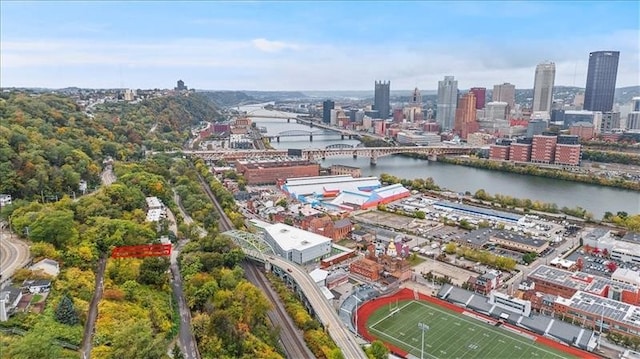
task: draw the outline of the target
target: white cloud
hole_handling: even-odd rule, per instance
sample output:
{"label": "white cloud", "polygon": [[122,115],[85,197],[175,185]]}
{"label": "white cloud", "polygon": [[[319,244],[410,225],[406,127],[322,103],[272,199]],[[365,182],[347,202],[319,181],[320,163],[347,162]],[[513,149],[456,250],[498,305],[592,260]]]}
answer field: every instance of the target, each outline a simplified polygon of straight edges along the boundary
{"label": "white cloud", "polygon": [[267,52],[273,53],[278,52],[285,49],[292,49],[296,50],[300,48],[298,45],[294,44],[287,43],[279,41],[271,41],[263,38],[259,38],[251,41],[254,47],[262,51]]}
{"label": "white cloud", "polygon": [[[488,43],[475,43],[471,40],[446,43],[429,40],[405,44],[367,46],[360,44],[345,45],[297,43],[259,38],[241,41],[194,38],[166,41],[121,41],[39,40],[5,41],[0,42],[0,56],[3,86],[43,86],[58,87],[69,85],[88,87],[99,87],[113,79],[103,69],[129,69],[125,76],[132,79],[131,87],[141,88],[165,86],[180,74],[192,74],[192,80],[184,79],[192,87],[206,89],[320,90],[371,89],[375,80],[391,80],[393,89],[410,89],[416,86],[424,90],[433,90],[444,75],[455,75],[461,89],[477,86],[492,87],[496,83],[510,82],[521,88],[532,88],[535,65],[545,59],[556,62],[556,85],[585,86],[588,52],[600,50],[617,50],[621,51],[617,87],[639,85],[640,51],[637,31],[629,30],[593,37],[566,37],[557,40],[537,41],[525,41],[515,44],[496,41]],[[94,76],[86,76],[94,69]]]}

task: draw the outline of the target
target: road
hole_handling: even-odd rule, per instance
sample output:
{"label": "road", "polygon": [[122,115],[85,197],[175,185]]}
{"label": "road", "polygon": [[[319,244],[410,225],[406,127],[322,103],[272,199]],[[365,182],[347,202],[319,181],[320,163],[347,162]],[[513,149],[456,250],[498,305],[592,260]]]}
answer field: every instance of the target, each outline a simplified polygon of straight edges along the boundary
{"label": "road", "polygon": [[[107,258],[100,258],[98,264],[96,271],[96,285],[93,297],[90,303],[87,320],[85,324],[82,343],[80,351],[82,355],[81,358],[86,359],[90,358],[92,347],[92,340],[95,329],[95,321],[97,320],[98,312],[98,305],[102,297],[104,286],[104,273],[106,268]],[[101,174],[102,185],[107,186],[116,181],[116,177],[114,173],[111,165],[107,165]],[[98,192],[96,190],[88,195]]]}
{"label": "road", "polygon": [[[191,329],[191,315],[190,310],[187,304],[183,290],[181,274],[178,266],[177,259],[180,250],[187,241],[181,241],[173,248],[170,259],[171,285],[177,302],[180,319],[179,337],[180,347],[185,359],[199,359],[200,355],[197,346],[196,340]],[[192,223],[192,220],[184,210],[180,202],[180,198],[174,190],[174,199],[186,223]],[[169,229],[177,235],[177,227],[175,217],[171,211],[167,209],[167,217],[171,224]]]}
{"label": "road", "polygon": [[[296,340],[299,336],[299,332],[293,325],[289,325],[287,321],[281,317],[279,317],[277,322],[273,322],[273,317],[270,316],[274,325],[281,324],[280,338],[288,353],[293,353],[295,354],[289,357],[293,359],[302,358],[312,358],[315,356],[301,356],[295,353],[308,353],[308,348],[304,341]],[[234,229],[233,225],[214,196],[210,188],[206,183],[200,174],[198,174],[199,181],[203,189],[215,207],[219,215],[219,224],[222,231],[226,231]],[[269,298],[269,292],[263,290],[269,299],[278,303],[275,308],[282,305],[278,298]],[[251,281],[251,275],[249,272],[246,277]],[[254,277],[253,279],[260,283],[260,278]],[[289,321],[291,319],[286,312],[283,315],[287,317]],[[345,357],[350,359],[352,358],[347,356]],[[264,278],[261,279],[264,283]],[[288,346],[291,348],[286,348]]]}
{"label": "road", "polygon": [[112,183],[116,181],[116,177],[113,171],[112,166],[113,165],[107,165],[101,175],[102,184],[105,186],[111,185]]}
{"label": "road", "polygon": [[268,313],[268,317],[274,326],[278,325],[281,329],[280,334],[280,340],[287,358],[314,358],[313,354],[308,348],[304,340],[302,331],[297,329],[293,321],[286,311],[278,295],[268,283],[266,278],[258,266],[247,261],[242,265],[247,279],[262,291],[271,303],[273,307]]}
{"label": "road", "polygon": [[98,262],[98,266],[96,270],[96,278],[94,294],[90,304],[88,315],[84,330],[82,343],[80,351],[82,355],[81,358],[86,359],[90,358],[92,347],[92,339],[95,329],[95,324],[98,314],[98,304],[100,301],[103,293],[104,285],[104,273],[106,268],[107,258],[100,258]]}
{"label": "road", "polygon": [[30,255],[29,246],[24,242],[20,240],[6,228],[6,223],[0,221],[0,286],[9,280],[17,269],[24,267],[30,260]]}
{"label": "road", "polygon": [[[286,270],[299,286],[323,325],[342,352],[345,358],[352,359],[368,359],[363,350],[357,342],[355,337],[342,323],[338,315],[309,274],[301,268],[295,264],[277,256],[269,256],[264,259],[273,265]],[[262,258],[262,254],[248,251],[244,251],[248,254],[256,258]]]}

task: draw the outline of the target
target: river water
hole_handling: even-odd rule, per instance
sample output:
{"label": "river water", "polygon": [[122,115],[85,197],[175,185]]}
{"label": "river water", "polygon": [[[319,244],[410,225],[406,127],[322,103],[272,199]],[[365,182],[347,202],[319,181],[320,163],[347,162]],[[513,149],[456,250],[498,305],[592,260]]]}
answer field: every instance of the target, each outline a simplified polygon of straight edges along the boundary
{"label": "river water", "polygon": [[[527,198],[544,202],[556,203],[560,208],[566,206],[571,208],[579,206],[594,214],[595,218],[601,218],[606,211],[613,212],[624,211],[630,214],[640,213],[640,192],[540,177],[501,172],[416,159],[400,156],[378,157],[376,166],[370,166],[368,158],[330,158],[320,161],[321,166],[328,167],[334,164],[339,164],[360,167],[363,176],[378,176],[384,172],[397,177],[411,179],[432,177],[438,186],[454,191],[475,193],[479,188],[491,194],[501,194],[519,198]],[[281,137],[279,144],[275,139],[271,143],[274,148],[285,149],[323,148],[333,144],[344,144],[357,145],[360,141],[344,139],[337,135],[313,135],[313,142],[307,137]],[[319,130],[302,124],[290,123],[281,118],[252,118],[258,127],[267,127],[267,135],[276,135],[281,132],[293,130]],[[277,116],[283,116],[280,111]]]}

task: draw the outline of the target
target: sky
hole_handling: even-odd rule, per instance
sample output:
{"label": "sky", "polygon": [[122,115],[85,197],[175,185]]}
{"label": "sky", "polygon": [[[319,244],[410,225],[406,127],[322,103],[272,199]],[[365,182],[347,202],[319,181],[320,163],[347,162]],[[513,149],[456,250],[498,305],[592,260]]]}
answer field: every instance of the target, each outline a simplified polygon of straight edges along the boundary
{"label": "sky", "polygon": [[373,90],[375,80],[391,81],[391,90],[434,90],[445,75],[455,75],[460,89],[511,82],[518,88],[533,88],[535,65],[546,60],[556,63],[556,85],[585,87],[589,52],[605,50],[621,51],[616,87],[640,85],[640,1],[526,1],[458,2],[416,1],[251,1],[213,2],[201,1],[77,2],[32,2],[1,0],[0,5],[0,86],[5,87],[170,88],[181,78],[189,88],[218,90]]}

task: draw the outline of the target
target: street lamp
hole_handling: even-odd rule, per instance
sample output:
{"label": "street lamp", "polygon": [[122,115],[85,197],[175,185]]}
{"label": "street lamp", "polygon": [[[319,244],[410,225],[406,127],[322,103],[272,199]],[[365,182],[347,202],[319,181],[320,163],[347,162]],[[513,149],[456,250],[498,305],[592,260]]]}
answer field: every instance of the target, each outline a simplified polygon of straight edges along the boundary
{"label": "street lamp", "polygon": [[422,340],[421,345],[421,357],[419,358],[423,359],[424,357],[424,335],[425,331],[429,330],[430,328],[429,326],[421,322],[419,322],[418,325],[418,327],[421,331]]}

